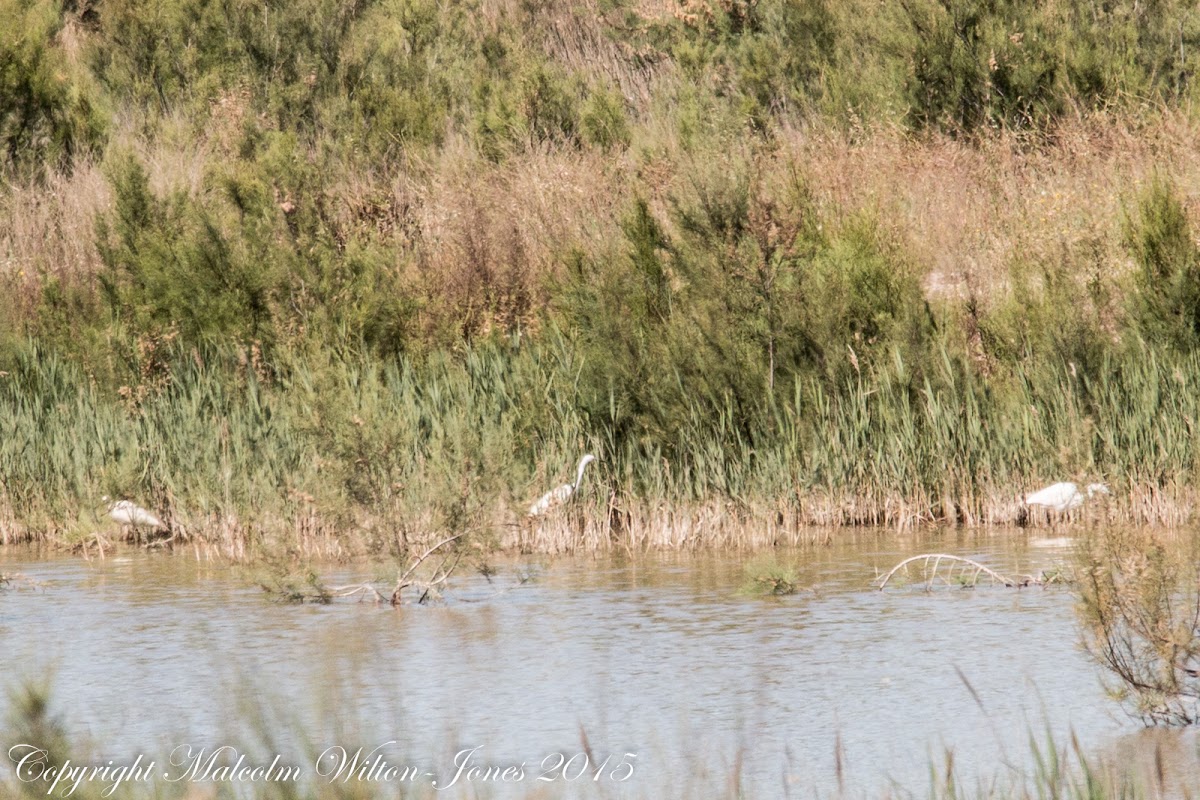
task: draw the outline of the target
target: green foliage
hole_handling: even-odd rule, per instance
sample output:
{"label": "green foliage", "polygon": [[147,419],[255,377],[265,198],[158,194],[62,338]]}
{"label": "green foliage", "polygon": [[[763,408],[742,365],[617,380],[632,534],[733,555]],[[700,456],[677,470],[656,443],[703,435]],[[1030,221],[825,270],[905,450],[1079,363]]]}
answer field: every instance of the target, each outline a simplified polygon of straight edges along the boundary
{"label": "green foliage", "polygon": [[823,0],[767,0],[751,2],[712,2],[700,0],[683,4],[675,22],[657,32],[657,37],[693,83],[714,83],[733,104],[739,117],[759,131],[766,130],[770,122],[798,109],[806,110],[822,98],[822,77],[834,64],[838,30],[831,7]]}
{"label": "green foliage", "polygon": [[1147,6],[1122,1],[1089,6],[1074,4],[1039,4],[1021,0],[924,0],[904,6],[913,37],[903,40],[911,62],[906,91],[911,122],[918,127],[934,127],[965,133],[987,124],[1021,128],[1046,126],[1071,108],[1104,106],[1134,97],[1176,102],[1192,96],[1194,67],[1184,54],[1200,37],[1200,15],[1192,4],[1167,0]]}
{"label": "green foliage", "polygon": [[1189,220],[1173,186],[1163,178],[1155,177],[1140,199],[1138,216],[1125,221],[1125,239],[1138,267],[1134,277],[1136,292],[1130,301],[1130,313],[1140,334],[1149,341],[1165,344],[1185,352],[1194,349],[1200,341],[1200,250],[1195,241]]}
{"label": "green foliage", "polygon": [[580,388],[589,418],[613,425],[619,439],[630,436],[674,456],[687,451],[687,439],[704,418],[719,419],[723,437],[753,439],[774,405],[790,398],[796,385],[815,378],[835,390],[895,352],[919,364],[933,343],[931,320],[916,279],[897,248],[888,245],[871,222],[854,219],[827,236],[802,179],[796,177],[780,186],[768,186],[755,174],[752,161],[736,156],[698,167],[691,191],[673,199],[672,223],[678,234],[670,236],[645,201],[638,201],[624,224],[626,253],[602,266],[575,257],[572,285],[559,308],[584,357]]}
{"label": "green foliage", "polygon": [[447,65],[445,51],[459,52],[465,62],[467,49],[456,29],[465,24],[459,10],[439,9],[435,3],[398,0],[369,7],[347,32],[339,57],[337,84],[324,104],[325,126],[352,148],[361,148],[371,159],[392,159],[406,149],[440,142],[455,96],[450,80],[459,79],[452,59]]}
{"label": "green foliage", "polygon": [[104,142],[106,121],[88,77],[74,66],[57,40],[63,31],[64,19],[58,4],[44,0],[1,0],[0,5],[0,170],[35,173],[54,166],[69,167],[76,157],[91,152]]}
{"label": "green foliage", "polygon": [[1064,95],[1060,86],[1061,61],[1055,48],[1056,40],[1045,11],[1024,0],[948,0],[918,3],[909,7],[909,20],[914,30],[911,74],[908,87],[908,100],[913,122],[919,127],[940,127],[955,131],[970,131],[982,125],[1029,126],[1039,120],[1051,119],[1063,110]]}
{"label": "green foliage", "polygon": [[[347,231],[353,221],[331,212],[321,170],[301,156],[294,135],[274,133],[247,140],[245,157],[212,170],[198,196],[176,191],[161,197],[152,191],[144,167],[131,157],[114,157],[110,172],[115,200],[113,211],[97,221],[98,248],[105,268],[99,279],[114,322],[131,336],[179,335],[185,344],[250,344],[270,348],[286,340],[297,345],[304,340],[367,346],[384,353],[398,353],[408,348],[414,303],[398,285],[397,257],[382,243]],[[43,319],[62,319],[54,309],[62,303],[45,295]]]}
{"label": "green foliage", "polygon": [[481,152],[489,159],[499,161],[513,148],[537,146],[542,143],[574,143],[578,138],[580,85],[569,74],[556,65],[525,53],[506,54],[476,79],[473,102],[475,118],[474,132]]}
{"label": "green foliage", "polygon": [[1192,3],[1173,0],[1157,0],[1153,3],[1111,2],[1090,6],[1066,4],[1061,9],[1061,34],[1066,71],[1075,95],[1088,105],[1119,102],[1122,98],[1155,99],[1165,102],[1185,102],[1196,97],[1196,62],[1188,56],[1200,41],[1200,10]]}
{"label": "green foliage", "polygon": [[1059,259],[1035,265],[1020,260],[1014,264],[1010,274],[1013,290],[986,312],[980,312],[978,298],[972,298],[967,305],[968,325],[979,331],[983,353],[990,363],[1008,368],[1021,362],[1066,364],[1089,375],[1095,375],[1111,345],[1111,336],[1106,332],[1104,320],[1114,315],[1113,301],[1089,259],[1087,245],[1075,252],[1065,251]]}
{"label": "green foliage", "polygon": [[743,593],[750,595],[769,596],[777,597],[795,594],[798,590],[799,578],[794,568],[781,564],[774,556],[757,559],[744,565]]}
{"label": "green foliage", "polygon": [[[114,165],[112,175],[115,198],[114,214],[98,221],[98,245],[106,270],[101,279],[106,298],[117,320],[138,333],[178,331],[188,343],[214,342],[229,338],[237,341],[270,340],[273,336],[273,295],[277,288],[261,242],[230,237],[225,231],[220,213],[180,193],[161,199],[151,192],[146,172],[137,161],[125,158]],[[271,208],[265,185],[230,177],[225,188],[249,230],[268,225]]]}
{"label": "green foliage", "polygon": [[838,375],[837,365],[842,365],[840,373],[848,377],[846,363],[858,373],[864,360],[871,362],[894,347],[914,362],[923,355],[932,340],[932,321],[914,272],[897,249],[889,244],[875,224],[868,219],[851,220],[814,260],[808,274],[804,294],[809,312],[807,316],[808,339],[816,345],[816,357],[828,373]]}
{"label": "green foliage", "polygon": [[631,135],[622,97],[616,91],[601,89],[592,92],[588,97],[580,113],[580,134],[583,141],[588,144],[605,150],[628,146]]}

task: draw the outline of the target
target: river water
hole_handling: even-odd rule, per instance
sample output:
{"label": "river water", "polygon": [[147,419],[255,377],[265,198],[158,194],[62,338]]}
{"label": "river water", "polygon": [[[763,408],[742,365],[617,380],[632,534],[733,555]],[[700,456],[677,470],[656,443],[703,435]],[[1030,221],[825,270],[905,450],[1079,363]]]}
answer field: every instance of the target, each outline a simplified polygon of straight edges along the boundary
{"label": "river water", "polygon": [[[0,551],[0,572],[19,572],[39,585],[0,592],[0,665],[9,688],[31,679],[49,679],[54,709],[92,760],[132,761],[136,754],[186,770],[186,752],[235,745],[257,764],[277,754],[312,778],[360,748],[419,772],[417,794],[444,796],[677,796],[732,796],[737,786],[748,797],[878,796],[899,791],[923,794],[949,754],[965,784],[1013,780],[1034,768],[1029,736],[1065,745],[1073,734],[1088,755],[1137,750],[1144,736],[1105,693],[1099,670],[1080,649],[1071,593],[1066,588],[871,589],[871,579],[909,554],[933,550],[971,557],[1004,572],[1032,573],[1069,561],[1071,540],[1010,530],[983,538],[949,533],[918,538],[868,532],[837,533],[833,545],[775,554],[817,590],[769,600],[740,593],[749,554],[648,555],[637,558],[504,561],[490,583],[478,574],[457,577],[441,605],[394,609],[345,600],[326,606],[271,604],[246,570],[133,551],[92,562],[22,550]],[[525,765],[506,786],[464,772],[450,789],[461,751],[475,749],[468,763],[498,768]],[[330,583],[387,575],[387,569],[331,567]],[[536,579],[514,589],[514,576],[529,570]]]}

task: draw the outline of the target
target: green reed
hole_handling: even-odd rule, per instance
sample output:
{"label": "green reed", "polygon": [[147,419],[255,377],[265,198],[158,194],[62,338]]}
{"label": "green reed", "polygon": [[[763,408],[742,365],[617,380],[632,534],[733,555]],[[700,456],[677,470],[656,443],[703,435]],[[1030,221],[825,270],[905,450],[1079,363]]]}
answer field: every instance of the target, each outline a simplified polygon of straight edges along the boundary
{"label": "green reed", "polygon": [[339,537],[339,546],[372,552],[448,530],[469,531],[500,545],[524,524],[524,510],[542,491],[571,479],[578,456],[591,450],[601,458],[570,509],[544,524],[605,531],[651,518],[653,509],[708,509],[701,532],[770,515],[796,525],[818,522],[906,525],[922,521],[1009,522],[1019,519],[1021,493],[1054,480],[1108,480],[1117,491],[1109,511],[1131,519],[1177,519],[1184,513],[1198,453],[1200,358],[1165,358],[1150,351],[1111,356],[1097,375],[1087,378],[1059,365],[986,379],[944,350],[925,370],[911,370],[899,354],[839,387],[815,378],[796,378],[789,403],[765,395],[753,420],[739,419],[733,405],[694,400],[668,439],[625,431],[580,410],[593,405],[575,379],[579,366],[566,342],[551,338],[539,345],[484,345],[461,356],[437,355],[420,362],[355,355],[284,355],[266,369],[229,352],[180,356],[155,388],[139,400],[99,390],[81,368],[27,346],[0,385],[0,472],[10,524],[7,537],[46,537],[71,543],[114,528],[97,509],[101,494],[134,498],[167,514],[173,526],[199,541],[276,542],[282,546],[312,547],[316,535]]}

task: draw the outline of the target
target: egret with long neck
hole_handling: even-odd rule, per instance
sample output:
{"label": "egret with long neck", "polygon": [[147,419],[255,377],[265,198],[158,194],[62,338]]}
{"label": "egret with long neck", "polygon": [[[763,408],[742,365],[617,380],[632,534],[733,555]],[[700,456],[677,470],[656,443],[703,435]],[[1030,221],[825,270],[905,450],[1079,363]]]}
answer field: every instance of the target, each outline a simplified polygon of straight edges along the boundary
{"label": "egret with long neck", "polygon": [[593,454],[585,454],[578,463],[576,479],[574,483],[564,484],[546,493],[529,508],[528,517],[538,517],[544,515],[552,509],[564,504],[572,497],[580,485],[587,465],[596,459]]}

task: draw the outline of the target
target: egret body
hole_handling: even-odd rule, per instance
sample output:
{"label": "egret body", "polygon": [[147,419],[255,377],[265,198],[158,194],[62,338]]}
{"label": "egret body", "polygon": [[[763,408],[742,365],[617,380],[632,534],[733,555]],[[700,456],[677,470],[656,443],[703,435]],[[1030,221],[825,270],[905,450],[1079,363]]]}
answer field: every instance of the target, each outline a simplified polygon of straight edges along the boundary
{"label": "egret body", "polygon": [[1073,482],[1059,482],[1033,493],[1026,495],[1025,502],[1031,506],[1042,506],[1060,512],[1077,508],[1086,500],[1097,494],[1111,495],[1111,491],[1108,486],[1102,483],[1091,483],[1086,488],[1086,495],[1080,491],[1079,487]]}
{"label": "egret body", "polygon": [[[166,527],[162,521],[152,513],[128,500],[119,500],[108,504],[109,516],[119,524],[135,528],[144,527],[152,530]],[[106,495],[101,498],[107,504],[110,498]]]}

